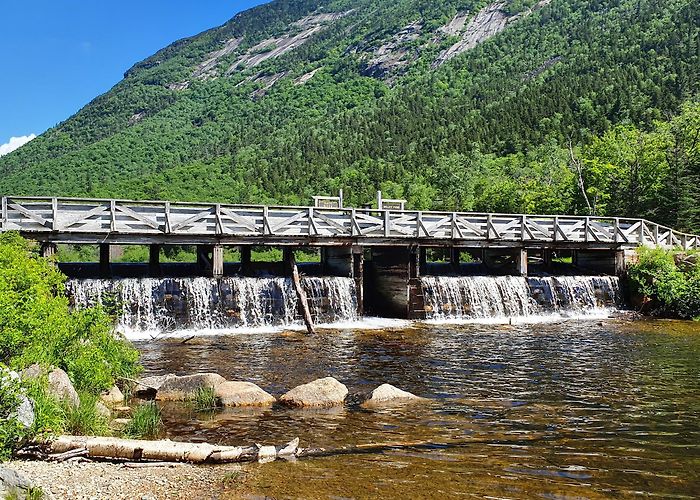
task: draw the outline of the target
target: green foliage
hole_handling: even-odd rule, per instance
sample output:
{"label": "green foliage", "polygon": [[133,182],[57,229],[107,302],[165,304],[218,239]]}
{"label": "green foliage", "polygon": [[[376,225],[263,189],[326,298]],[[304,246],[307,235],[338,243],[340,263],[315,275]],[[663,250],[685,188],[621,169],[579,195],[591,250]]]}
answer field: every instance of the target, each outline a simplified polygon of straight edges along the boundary
{"label": "green foliage", "polygon": [[131,419],[122,431],[123,435],[128,438],[143,439],[148,439],[157,438],[162,431],[163,422],[162,421],[161,410],[155,402],[146,402],[136,407],[133,411]]}
{"label": "green foliage", "polygon": [[40,441],[59,434],[64,431],[66,425],[67,409],[66,405],[60,402],[48,393],[46,386],[46,378],[38,380],[29,380],[24,383],[27,390],[27,396],[33,401],[35,417],[35,421],[29,433],[35,439]]}
{"label": "green foliage", "polygon": [[114,333],[112,319],[100,309],[71,310],[64,289],[65,277],[46,260],[38,257],[32,250],[29,243],[14,233],[0,234],[0,360],[20,369],[35,363],[60,367],[67,372],[77,389],[97,393],[112,386],[119,377],[132,377],[138,370],[138,353],[128,342]]}
{"label": "green foliage", "polygon": [[676,264],[677,259],[686,257],[686,252],[676,252],[660,249],[640,248],[639,253],[639,262],[630,268],[629,274],[632,291],[645,297],[650,301],[649,306],[655,314],[686,319],[700,319],[700,260],[697,253],[681,268]]}
{"label": "green foliage", "polygon": [[69,407],[66,412],[66,420],[64,432],[74,435],[96,435],[100,436],[109,435],[110,432],[108,420],[98,412],[96,404],[100,400],[97,395],[84,391],[79,393],[80,399],[80,405],[76,408]]}

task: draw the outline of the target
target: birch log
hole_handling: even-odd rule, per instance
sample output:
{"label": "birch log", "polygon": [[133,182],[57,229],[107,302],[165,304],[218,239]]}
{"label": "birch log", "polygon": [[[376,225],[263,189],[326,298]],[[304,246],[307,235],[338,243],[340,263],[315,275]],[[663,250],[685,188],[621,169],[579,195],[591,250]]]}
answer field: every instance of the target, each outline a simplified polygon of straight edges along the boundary
{"label": "birch log", "polygon": [[70,436],[66,435],[59,437],[51,443],[51,453],[64,454],[73,450],[87,450],[87,457],[133,460],[147,460],[173,462],[207,463],[250,462],[295,456],[300,441],[296,438],[282,447],[257,445],[244,447],[236,446],[221,446],[204,443],[191,443],[162,440],[155,441],[100,437]]}

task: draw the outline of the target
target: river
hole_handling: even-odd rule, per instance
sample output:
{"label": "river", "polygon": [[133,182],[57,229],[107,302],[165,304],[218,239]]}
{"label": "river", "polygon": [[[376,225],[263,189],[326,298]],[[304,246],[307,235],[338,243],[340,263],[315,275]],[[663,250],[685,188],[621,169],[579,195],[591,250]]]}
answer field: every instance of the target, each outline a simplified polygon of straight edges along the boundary
{"label": "river", "polygon": [[312,337],[296,332],[268,332],[196,337],[186,342],[174,338],[136,342],[148,374],[214,371],[229,379],[253,381],[277,397],[296,385],[330,375],[347,384],[351,394],[366,392],[385,382],[427,398],[429,402],[371,410],[354,405],[328,410],[288,409],[277,405],[266,409],[232,409],[201,415],[175,403],[163,407],[168,438],[229,444],[282,443],[299,436],[302,446],[335,448],[376,443],[405,443],[383,452],[341,455],[246,466],[242,478],[227,491],[232,498],[431,498],[500,497],[589,498],[656,496],[691,499],[700,495],[700,325],[684,322],[629,320],[625,318],[507,325],[471,324],[408,324],[386,329],[327,329]]}

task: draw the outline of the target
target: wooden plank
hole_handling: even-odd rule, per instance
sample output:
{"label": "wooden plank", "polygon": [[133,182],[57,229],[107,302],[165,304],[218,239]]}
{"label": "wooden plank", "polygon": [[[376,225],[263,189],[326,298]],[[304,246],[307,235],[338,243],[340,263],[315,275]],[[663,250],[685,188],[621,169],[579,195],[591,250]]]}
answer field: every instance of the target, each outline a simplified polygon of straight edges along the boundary
{"label": "wooden plank", "polygon": [[57,229],[60,230],[65,230],[77,224],[83,224],[88,223],[90,218],[99,215],[101,216],[110,209],[108,206],[100,205],[77,217],[75,217],[67,222],[59,225]]}
{"label": "wooden plank", "polygon": [[10,203],[9,208],[16,211],[37,222],[44,227],[51,228],[51,223],[39,215],[35,213],[16,203]]}
{"label": "wooden plank", "polygon": [[0,216],[0,231],[4,231],[7,230],[7,197],[3,196],[1,201]]}
{"label": "wooden plank", "polygon": [[116,209],[121,212],[159,231],[161,230],[160,226],[157,221],[150,219],[143,215],[138,213],[129,207],[117,204]]}
{"label": "wooden plank", "polygon": [[186,219],[175,224],[171,226],[171,231],[176,232],[181,229],[185,227],[190,226],[199,221],[211,215],[212,215],[212,208],[197,213]]}
{"label": "wooden plank", "polygon": [[252,221],[244,216],[240,215],[229,209],[222,207],[220,208],[222,217],[226,217],[236,223],[237,225],[242,226],[254,233],[258,233],[260,232],[254,221]]}

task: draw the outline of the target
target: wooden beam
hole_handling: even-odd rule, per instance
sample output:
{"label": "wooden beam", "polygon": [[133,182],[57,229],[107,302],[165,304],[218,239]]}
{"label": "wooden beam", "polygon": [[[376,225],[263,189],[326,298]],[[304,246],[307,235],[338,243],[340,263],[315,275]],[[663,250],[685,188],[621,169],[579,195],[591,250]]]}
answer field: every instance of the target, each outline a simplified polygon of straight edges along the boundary
{"label": "wooden beam", "polygon": [[292,251],[287,252],[287,263],[289,267],[292,279],[293,286],[296,292],[298,300],[298,305],[304,321],[308,334],[316,334],[315,329],[308,304],[308,298],[301,282],[301,281],[293,250]]}

